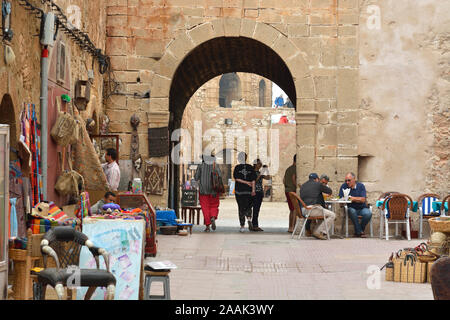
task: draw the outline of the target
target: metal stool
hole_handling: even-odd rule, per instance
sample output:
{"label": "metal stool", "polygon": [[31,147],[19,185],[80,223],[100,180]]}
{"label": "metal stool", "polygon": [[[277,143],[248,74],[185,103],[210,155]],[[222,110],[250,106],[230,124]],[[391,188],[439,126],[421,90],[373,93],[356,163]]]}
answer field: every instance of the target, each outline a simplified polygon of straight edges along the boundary
{"label": "metal stool", "polygon": [[[143,271],[145,272],[144,296],[144,300],[170,300],[170,282],[169,275],[170,271],[164,272]],[[151,282],[159,281],[163,283],[164,295],[150,295]]]}

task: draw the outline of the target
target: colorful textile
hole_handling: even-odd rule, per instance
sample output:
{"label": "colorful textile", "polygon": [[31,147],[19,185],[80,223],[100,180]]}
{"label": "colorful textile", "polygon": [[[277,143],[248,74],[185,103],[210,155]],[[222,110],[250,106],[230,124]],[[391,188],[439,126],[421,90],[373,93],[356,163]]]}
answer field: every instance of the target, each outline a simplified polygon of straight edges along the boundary
{"label": "colorful textile", "polygon": [[17,198],[13,198],[11,199],[10,200],[10,239],[14,239],[18,237],[18,223],[16,211],[16,206]]}
{"label": "colorful textile", "polygon": [[62,209],[61,209],[52,202],[50,202],[49,206],[48,219],[52,221],[60,221],[62,222],[69,218],[68,217]]}

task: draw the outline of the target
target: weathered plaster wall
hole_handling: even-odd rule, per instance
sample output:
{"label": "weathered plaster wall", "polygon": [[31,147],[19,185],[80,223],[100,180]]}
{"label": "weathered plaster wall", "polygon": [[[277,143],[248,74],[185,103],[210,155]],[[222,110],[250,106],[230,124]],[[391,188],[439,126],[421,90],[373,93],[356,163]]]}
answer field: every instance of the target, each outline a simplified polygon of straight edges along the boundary
{"label": "weathered plaster wall", "polygon": [[[450,20],[448,14],[450,7],[450,1],[400,1],[384,0],[382,1],[361,1],[360,32],[360,113],[358,146],[360,155],[373,155],[365,170],[368,189],[374,193],[393,190],[406,193],[416,199],[421,193],[434,192],[445,196],[450,191],[449,136],[450,51]],[[375,8],[379,8],[380,28],[373,23]]]}

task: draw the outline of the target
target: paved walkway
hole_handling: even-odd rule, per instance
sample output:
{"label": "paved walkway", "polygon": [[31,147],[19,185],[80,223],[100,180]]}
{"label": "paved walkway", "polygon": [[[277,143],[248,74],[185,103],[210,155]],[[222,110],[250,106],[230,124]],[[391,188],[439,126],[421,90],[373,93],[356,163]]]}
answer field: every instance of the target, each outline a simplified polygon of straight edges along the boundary
{"label": "paved walkway", "polygon": [[[250,232],[240,233],[235,199],[228,199],[221,202],[220,212],[216,232],[203,233],[204,226],[195,226],[193,235],[187,237],[158,235],[158,253],[156,258],[150,258],[146,260],[170,260],[179,267],[171,272],[171,291],[172,299],[239,300],[267,299],[271,300],[286,299],[433,299],[430,283],[416,284],[385,282],[384,277],[384,269],[380,274],[380,289],[369,289],[367,284],[369,275],[367,271],[370,266],[383,266],[391,252],[401,248],[414,246],[422,242],[416,239],[409,242],[405,240],[355,239],[335,239],[324,241],[311,238],[296,240],[287,233],[287,204],[264,202],[262,206],[260,225],[266,231],[260,233]],[[161,288],[156,287],[152,294],[161,293]]]}

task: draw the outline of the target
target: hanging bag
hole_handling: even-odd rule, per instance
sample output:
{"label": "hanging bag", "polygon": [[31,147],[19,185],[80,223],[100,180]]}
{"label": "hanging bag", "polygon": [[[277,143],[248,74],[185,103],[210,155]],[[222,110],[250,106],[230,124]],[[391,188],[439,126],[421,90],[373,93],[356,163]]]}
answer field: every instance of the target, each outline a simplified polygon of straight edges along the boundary
{"label": "hanging bag", "polygon": [[[68,164],[69,162],[69,170],[62,173],[59,177],[55,185],[55,190],[61,195],[74,195],[79,196],[80,192],[79,187],[80,183],[83,191],[84,189],[84,178],[77,172],[72,169],[72,164],[69,158]],[[61,166],[64,170],[64,158],[63,160],[60,152],[59,154],[61,163]]]}
{"label": "hanging bag", "polygon": [[215,168],[215,161],[213,164],[213,171],[211,172],[212,188],[217,194],[221,194],[225,192],[225,189],[222,180],[221,176],[218,173]]}
{"label": "hanging bag", "polygon": [[73,144],[77,142],[79,138],[79,124],[70,113],[61,111],[61,102],[60,97],[56,97],[56,102],[58,115],[55,123],[50,133],[51,136],[58,145],[65,147],[70,144]]}

